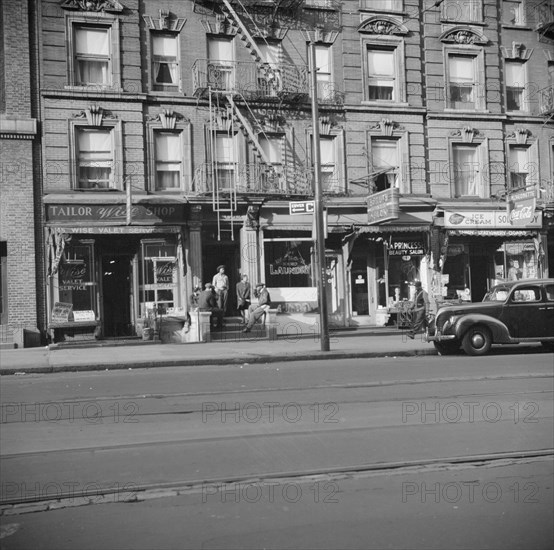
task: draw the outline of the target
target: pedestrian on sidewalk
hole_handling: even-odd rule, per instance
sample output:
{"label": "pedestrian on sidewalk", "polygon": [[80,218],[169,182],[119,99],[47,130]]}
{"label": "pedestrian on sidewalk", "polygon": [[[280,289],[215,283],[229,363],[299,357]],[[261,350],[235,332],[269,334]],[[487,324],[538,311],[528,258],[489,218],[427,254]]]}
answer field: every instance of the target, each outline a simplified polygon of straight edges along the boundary
{"label": "pedestrian on sidewalk", "polygon": [[258,303],[250,306],[248,310],[248,323],[242,332],[246,333],[250,332],[255,323],[270,309],[271,301],[269,293],[264,283],[257,283],[256,288],[255,295],[258,299]]}
{"label": "pedestrian on sidewalk", "polygon": [[415,281],[415,288],[416,292],[412,309],[412,325],[408,335],[409,338],[413,339],[418,332],[423,331],[427,324],[427,316],[429,312],[429,301],[428,294],[422,287],[422,283],[419,281]]}
{"label": "pedestrian on sidewalk", "polygon": [[217,301],[218,307],[222,310],[224,315],[226,313],[229,284],[229,280],[227,275],[225,273],[225,265],[221,265],[217,267],[217,272],[214,276],[212,282],[217,297]]}
{"label": "pedestrian on sidewalk", "polygon": [[247,325],[248,317],[248,311],[251,304],[251,287],[246,274],[243,274],[241,281],[236,284],[237,306],[238,311],[242,318],[242,323]]}
{"label": "pedestrian on sidewalk", "polygon": [[205,285],[205,290],[201,292],[198,297],[198,307],[199,311],[211,311],[211,316],[210,323],[212,328],[221,329],[223,324],[223,311],[218,306],[212,284],[207,282]]}

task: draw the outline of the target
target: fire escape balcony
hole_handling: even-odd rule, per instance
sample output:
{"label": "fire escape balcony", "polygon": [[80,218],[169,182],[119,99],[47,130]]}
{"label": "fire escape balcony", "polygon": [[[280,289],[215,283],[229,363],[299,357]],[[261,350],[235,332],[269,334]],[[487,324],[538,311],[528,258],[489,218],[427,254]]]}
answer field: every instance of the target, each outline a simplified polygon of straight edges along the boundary
{"label": "fire escape balcony", "polygon": [[536,22],[535,29],[540,35],[550,39],[554,39],[554,0],[544,0],[533,7],[536,15]]}
{"label": "fire escape balcony", "polygon": [[550,117],[554,115],[554,84],[538,91],[539,97],[539,111],[541,115],[548,116]]}
{"label": "fire escape balcony", "polygon": [[211,93],[231,94],[241,96],[248,100],[281,100],[294,102],[308,98],[309,92],[309,74],[307,66],[303,66],[288,64],[269,65],[252,62],[221,62],[203,59],[198,59],[193,66],[193,91],[195,96],[205,98]]}
{"label": "fire escape balcony", "polygon": [[308,196],[313,194],[313,171],[302,167],[268,166],[260,164],[224,163],[203,163],[196,170],[191,192],[196,195],[211,194],[215,191],[220,195],[235,193],[239,195],[264,195],[287,196],[291,195]]}
{"label": "fire escape balcony", "polygon": [[[300,8],[305,4],[310,4],[314,2],[314,0],[229,0],[231,4],[235,4],[243,8],[258,7],[269,7],[273,9],[286,9],[288,10]],[[213,5],[216,6],[223,4],[223,0],[194,0],[195,4]],[[330,1],[332,0],[325,0]]]}

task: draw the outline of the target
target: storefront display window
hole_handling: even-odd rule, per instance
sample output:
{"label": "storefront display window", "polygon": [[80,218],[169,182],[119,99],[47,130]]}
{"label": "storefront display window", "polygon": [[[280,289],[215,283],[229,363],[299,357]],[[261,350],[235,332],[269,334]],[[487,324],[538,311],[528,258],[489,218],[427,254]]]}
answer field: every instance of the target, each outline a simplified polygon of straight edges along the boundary
{"label": "storefront display window", "polygon": [[169,308],[175,307],[175,299],[178,287],[178,272],[177,267],[176,244],[164,241],[142,241],[142,264],[140,284],[141,302],[141,316],[147,315],[148,310],[155,309],[159,313],[164,313]]}
{"label": "storefront display window", "polygon": [[532,279],[538,277],[538,267],[535,246],[533,242],[515,242],[503,244],[495,254],[495,277],[497,282],[512,281],[524,279]]}
{"label": "storefront display window", "polygon": [[72,311],[94,311],[97,315],[97,283],[95,280],[95,272],[93,248],[93,243],[82,241],[66,246],[60,262],[58,283],[59,281],[59,302],[72,304]]}
{"label": "storefront display window", "polygon": [[312,265],[312,242],[307,240],[298,240],[277,239],[264,241],[265,267],[265,282],[268,287],[311,287],[316,284],[313,280]]}

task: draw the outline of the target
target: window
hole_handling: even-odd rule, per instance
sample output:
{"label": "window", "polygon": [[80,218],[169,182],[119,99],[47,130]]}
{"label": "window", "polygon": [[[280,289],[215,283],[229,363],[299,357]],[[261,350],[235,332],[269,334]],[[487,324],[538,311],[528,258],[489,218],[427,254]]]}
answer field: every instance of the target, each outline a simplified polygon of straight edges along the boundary
{"label": "window", "polygon": [[335,192],[339,191],[339,179],[337,167],[337,155],[335,139],[332,137],[322,137],[320,139],[321,177],[321,187],[324,192]]}
{"label": "window", "polygon": [[0,241],[0,324],[7,324],[8,320],[8,294],[7,290],[8,288],[7,281],[7,241]]}
{"label": "window", "polygon": [[69,244],[65,248],[60,263],[58,278],[59,301],[72,304],[74,311],[94,311],[98,316],[97,305],[97,293],[96,270],[94,262],[93,242],[84,240]]}
{"label": "window", "polygon": [[235,159],[234,137],[226,134],[216,134],[215,139],[216,178],[216,183],[219,189],[228,189],[234,186],[235,182],[237,165]]}
{"label": "window", "polygon": [[525,72],[525,66],[522,62],[516,61],[506,61],[505,64],[506,91],[507,103],[507,111],[521,111],[526,110],[524,95],[526,81]]}
{"label": "window", "polygon": [[208,55],[209,59],[208,68],[208,83],[212,88],[220,90],[234,90],[234,69],[232,41],[230,39],[215,37],[208,38]]}
{"label": "window", "polygon": [[451,54],[448,57],[448,107],[454,109],[476,109],[476,61],[475,56]]}
{"label": "window", "polygon": [[264,250],[265,280],[268,287],[311,287],[313,282],[311,261],[312,257],[312,242],[306,239],[296,240],[291,236],[288,240],[280,239],[274,240],[264,239]]}
{"label": "window", "polygon": [[474,196],[479,196],[479,181],[478,177],[479,171],[478,154],[476,146],[466,145],[453,145],[453,164],[454,186],[455,197]]}
{"label": "window", "polygon": [[267,95],[275,96],[277,92],[281,90],[282,86],[281,73],[279,67],[281,49],[279,43],[263,41],[258,41],[257,45],[262,55],[261,63],[265,64],[263,69],[260,69],[258,75],[258,86],[260,90]]}
{"label": "window", "polygon": [[326,100],[332,98],[332,89],[333,85],[332,81],[331,58],[331,50],[330,46],[324,45],[315,45],[317,89],[317,96],[319,100]]}
{"label": "window", "polygon": [[478,22],[482,21],[482,0],[444,0],[442,7],[442,13],[445,20],[456,22]]}
{"label": "window", "polygon": [[529,151],[527,147],[521,147],[511,146],[509,149],[509,185],[510,189],[519,189],[528,185],[529,167],[529,157],[528,155]]}
{"label": "window", "polygon": [[73,27],[74,35],[74,61],[73,65],[74,71],[74,84],[84,86],[91,85],[112,86],[111,47],[111,29],[106,27],[96,27],[76,25]]}
{"label": "window", "polygon": [[112,131],[103,129],[76,128],[77,156],[77,188],[82,189],[105,189],[114,187],[113,162],[114,153],[113,148]]}
{"label": "window", "polygon": [[154,87],[155,90],[168,90],[177,89],[179,85],[179,73],[178,36],[173,34],[152,33],[152,67]]}
{"label": "window", "polygon": [[397,11],[402,11],[402,0],[361,0],[361,9],[369,9],[373,11],[380,11],[384,12]]}
{"label": "window", "polygon": [[177,190],[181,188],[182,161],[182,145],[180,133],[172,132],[155,132],[155,152],[156,172],[155,177],[156,183],[155,187],[156,191],[173,190]]}
{"label": "window", "polygon": [[523,0],[503,0],[502,5],[502,23],[505,25],[509,25],[520,26],[525,24],[525,15],[523,3]]}
{"label": "window", "polygon": [[398,101],[396,89],[396,49],[379,49],[369,48],[367,54],[368,78],[368,100],[373,101]]}
{"label": "window", "polygon": [[397,140],[372,139],[371,145],[372,163],[372,171],[375,175],[373,180],[374,184],[374,192],[382,191],[388,188],[399,187],[399,179],[398,144]]}
{"label": "window", "polygon": [[176,245],[170,242],[144,240],[142,244],[142,268],[140,274],[141,308],[141,315],[145,316],[148,310],[157,309],[162,311],[175,306],[175,300],[178,295],[178,268]]}
{"label": "window", "polygon": [[280,136],[268,136],[259,136],[259,142],[261,147],[272,166],[274,170],[274,176],[270,179],[274,180],[267,182],[269,188],[282,188],[285,184],[283,170],[283,154],[284,138]]}

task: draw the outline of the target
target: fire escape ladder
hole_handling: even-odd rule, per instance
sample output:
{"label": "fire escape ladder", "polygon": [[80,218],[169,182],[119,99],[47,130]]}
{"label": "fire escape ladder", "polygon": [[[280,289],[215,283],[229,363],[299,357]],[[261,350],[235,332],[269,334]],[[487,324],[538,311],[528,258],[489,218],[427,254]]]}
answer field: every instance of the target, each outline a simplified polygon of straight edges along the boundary
{"label": "fire escape ladder", "polygon": [[248,50],[260,69],[269,86],[275,87],[278,92],[279,78],[278,72],[273,69],[269,64],[263,61],[263,54],[250,32],[240,17],[231,5],[229,0],[222,0],[224,5],[221,9],[224,14],[233,22],[237,29],[237,33],[245,48]]}
{"label": "fire escape ladder", "polygon": [[[212,208],[217,217],[218,241],[220,241],[222,233],[226,232],[230,234],[231,240],[234,240],[234,214],[237,209],[236,184],[236,173],[231,181],[225,181],[222,188],[220,185],[220,172],[218,169],[217,160],[213,152],[209,169],[210,174],[205,177],[211,177],[212,187]],[[212,101],[212,94],[210,89],[209,100],[210,121],[211,149],[214,153],[216,149],[215,137],[217,125],[216,122],[218,112],[220,109],[219,102],[214,105]],[[222,215],[229,215],[229,230],[222,226]]]}

